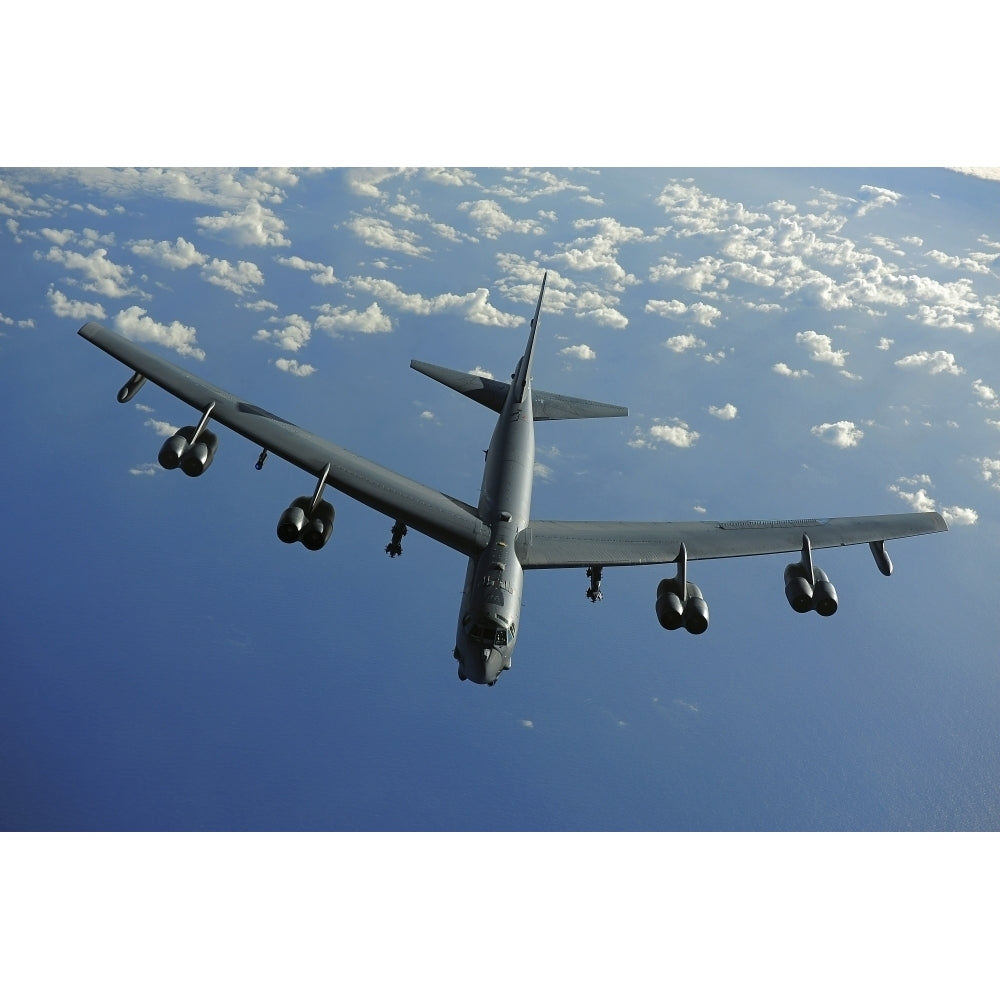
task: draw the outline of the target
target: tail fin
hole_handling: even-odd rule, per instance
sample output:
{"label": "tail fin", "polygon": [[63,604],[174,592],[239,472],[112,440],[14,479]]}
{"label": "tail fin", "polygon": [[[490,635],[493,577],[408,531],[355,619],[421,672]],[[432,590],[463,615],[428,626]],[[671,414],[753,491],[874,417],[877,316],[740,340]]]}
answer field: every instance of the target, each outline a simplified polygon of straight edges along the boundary
{"label": "tail fin", "polygon": [[529,337],[524,354],[519,363],[515,373],[514,382],[512,387],[519,402],[523,399],[525,391],[530,383],[536,332],[548,272],[543,273],[543,279],[533,319],[531,320]]}

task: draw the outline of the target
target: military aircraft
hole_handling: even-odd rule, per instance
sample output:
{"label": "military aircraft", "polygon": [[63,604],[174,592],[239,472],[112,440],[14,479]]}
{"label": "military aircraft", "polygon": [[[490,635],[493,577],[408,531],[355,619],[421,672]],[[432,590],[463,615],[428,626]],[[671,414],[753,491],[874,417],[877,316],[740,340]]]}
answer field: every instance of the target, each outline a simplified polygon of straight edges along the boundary
{"label": "military aircraft", "polygon": [[532,380],[538,322],[548,273],[544,274],[526,347],[509,384],[415,360],[410,366],[500,414],[488,448],[478,503],[473,507],[347,451],[164,360],[93,321],[82,326],[79,334],[135,371],[116,395],[120,404],[129,402],[148,379],[201,412],[197,424],[184,426],[166,440],[159,452],[159,465],[198,477],[210,466],[219,445],[209,421],[226,426],[261,447],[257,469],[272,452],[316,478],[312,494],[297,497],[281,515],[276,528],[280,541],[318,551],[331,539],[335,508],[322,496],[327,485],[395,519],[386,551],[392,558],[402,553],[402,538],[410,527],[464,554],[468,561],[454,651],[460,679],[491,686],[510,665],[520,623],[524,570],[584,567],[589,581],[587,598],[600,601],[602,572],[605,567],[674,563],[675,575],[659,582],[654,609],[662,627],[700,635],[709,625],[709,608],[700,589],[688,577],[689,561],[799,551],[799,560],[785,567],[785,596],[794,611],[833,615],[838,605],[836,590],[812,558],[812,550],[868,542],[879,570],[887,577],[892,571],[885,540],[948,530],[943,517],[935,512],[832,518],[679,522],[533,521],[530,516],[535,452],[534,423],[541,420],[628,416],[624,407],[535,390]]}

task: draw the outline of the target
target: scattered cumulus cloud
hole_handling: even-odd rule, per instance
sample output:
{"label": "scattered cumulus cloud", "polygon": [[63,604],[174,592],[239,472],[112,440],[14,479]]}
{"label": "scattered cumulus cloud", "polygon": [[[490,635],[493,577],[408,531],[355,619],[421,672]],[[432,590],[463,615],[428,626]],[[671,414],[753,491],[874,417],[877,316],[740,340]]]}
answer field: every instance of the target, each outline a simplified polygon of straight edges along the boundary
{"label": "scattered cumulus cloud", "polygon": [[832,339],[827,335],[810,330],[796,334],[796,342],[805,346],[810,350],[812,360],[838,367],[843,367],[849,352],[842,350],[834,350],[832,346]]}
{"label": "scattered cumulus cloud", "polygon": [[664,346],[675,353],[682,353],[688,350],[706,347],[706,343],[693,334],[681,334],[672,337],[664,342]]}
{"label": "scattered cumulus cloud", "polygon": [[811,373],[807,370],[803,369],[794,370],[784,362],[778,362],[772,366],[772,370],[776,373],[785,377],[796,379],[807,377],[811,377]]}
{"label": "scattered cumulus cloud", "polygon": [[836,447],[844,449],[856,446],[865,434],[853,421],[842,420],[832,423],[825,423],[811,427],[811,433],[823,441]]}
{"label": "scattered cumulus cloud", "polygon": [[169,422],[151,418],[144,421],[144,426],[151,428],[160,437],[168,437],[172,435],[177,431],[178,427]]}
{"label": "scattered cumulus cloud", "polygon": [[559,353],[563,355],[569,355],[581,360],[587,361],[596,359],[597,354],[589,346],[583,344],[562,348]]}
{"label": "scattered cumulus cloud", "polygon": [[137,341],[155,343],[171,348],[180,354],[200,360],[204,360],[205,352],[195,344],[196,330],[177,321],[166,324],[155,321],[140,306],[131,306],[114,316],[114,325],[124,336]]}
{"label": "scattered cumulus cloud", "polygon": [[949,525],[964,526],[974,525],[978,520],[978,513],[974,508],[956,506],[940,507],[937,502],[928,495],[926,487],[934,486],[931,480],[925,473],[914,477],[900,477],[897,482],[889,486],[889,490],[897,495],[915,512],[928,512],[938,510]]}
{"label": "scattered cumulus cloud", "polygon": [[353,291],[363,291],[400,310],[420,315],[430,315],[448,312],[458,314],[469,322],[485,325],[508,327],[523,325],[523,318],[501,312],[489,302],[489,290],[483,287],[464,294],[446,293],[427,297],[419,293],[406,293],[388,279],[378,278],[352,277],[349,283]]}
{"label": "scattered cumulus cloud", "polygon": [[995,390],[983,383],[982,379],[976,379],[972,384],[973,391],[978,398],[979,405],[987,408],[994,409],[1000,407],[1000,400]]}
{"label": "scattered cumulus cloud", "polygon": [[678,420],[671,424],[655,423],[644,433],[640,428],[635,428],[631,438],[628,443],[630,447],[656,449],[658,442],[681,448],[688,448],[693,446],[700,436],[698,432],[691,430],[686,423]]}
{"label": "scattered cumulus cloud", "polygon": [[467,213],[481,235],[488,239],[497,239],[501,236],[508,233],[541,236],[545,231],[543,225],[532,219],[514,219],[506,213],[496,201],[485,199],[472,202],[464,202],[458,205],[459,209]]}
{"label": "scattered cumulus cloud", "polygon": [[709,406],[708,410],[711,415],[725,421],[730,421],[736,418],[738,411],[737,407],[731,403],[727,403],[722,407],[714,406]]}
{"label": "scattered cumulus cloud", "polygon": [[395,228],[389,220],[373,216],[356,216],[346,224],[347,228],[367,245],[377,249],[401,253],[411,256],[423,257],[430,253],[429,248],[420,244],[418,235],[410,230]]}
{"label": "scattered cumulus cloud", "polygon": [[[255,336],[256,340],[268,341],[279,346],[282,350],[296,352],[308,343],[311,335],[311,323],[299,314],[292,314],[280,319],[275,317],[271,320],[282,324],[281,328],[274,330],[259,329]],[[282,367],[279,361],[278,365],[284,370],[288,370],[287,366]]]}
{"label": "scattered cumulus cloud", "polygon": [[241,212],[226,212],[218,216],[201,216],[194,220],[202,234],[213,236],[240,246],[289,246],[291,241],[282,234],[286,223],[270,209],[261,205],[259,201],[251,200]]}
{"label": "scattered cumulus cloud", "polygon": [[183,270],[189,267],[203,265],[208,258],[197,250],[193,244],[179,236],[173,243],[166,241],[154,241],[150,239],[132,241],[128,246],[134,254],[148,259],[159,265],[175,270]]}
{"label": "scattered cumulus cloud", "polygon": [[331,285],[337,282],[332,266],[322,264],[318,262],[308,261],[296,255],[286,257],[276,257],[276,262],[284,266],[310,273],[310,279],[314,282],[321,285]]}
{"label": "scattered cumulus cloud", "polygon": [[896,361],[895,365],[902,368],[923,368],[933,375],[945,373],[955,375],[963,374],[965,370],[958,365],[953,354],[942,350],[932,352],[924,351],[909,355]]}
{"label": "scattered cumulus cloud", "polygon": [[320,314],[315,321],[316,328],[324,330],[334,336],[338,336],[345,332],[356,332],[366,334],[388,333],[392,331],[392,319],[383,312],[378,303],[374,302],[365,309],[361,311],[342,305],[336,306],[326,305],[319,307]]}
{"label": "scattered cumulus cloud", "polygon": [[57,246],[52,246],[46,255],[36,254],[36,257],[59,264],[71,271],[79,271],[83,276],[82,286],[85,290],[111,298],[119,298],[129,295],[139,294],[137,289],[129,283],[133,268],[127,265],[118,265],[109,259],[105,248],[94,249],[88,256],[76,251],[67,251]]}
{"label": "scattered cumulus cloud", "polygon": [[60,318],[102,320],[107,317],[103,306],[98,303],[69,299],[64,293],[50,286],[47,293],[47,297],[53,313]]}
{"label": "scattered cumulus cloud", "polygon": [[277,368],[294,376],[305,377],[314,373],[317,369],[312,364],[302,364],[294,359],[278,358],[274,363]]}
{"label": "scattered cumulus cloud", "polygon": [[240,261],[235,265],[227,261],[216,258],[202,268],[201,276],[208,282],[240,296],[255,290],[255,286],[262,284],[264,280],[263,274],[255,263],[248,261]]}

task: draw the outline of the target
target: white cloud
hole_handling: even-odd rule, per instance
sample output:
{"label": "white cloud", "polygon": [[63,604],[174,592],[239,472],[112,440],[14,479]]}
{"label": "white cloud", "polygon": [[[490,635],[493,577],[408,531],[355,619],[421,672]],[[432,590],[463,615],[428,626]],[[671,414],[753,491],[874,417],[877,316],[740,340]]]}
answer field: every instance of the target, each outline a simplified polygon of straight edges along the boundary
{"label": "white cloud", "polygon": [[276,257],[276,262],[287,267],[308,272],[312,272],[310,277],[313,282],[322,285],[329,285],[338,283],[332,267],[318,262],[307,261],[296,255],[288,257]]}
{"label": "white cloud", "polygon": [[890,190],[869,185],[862,185],[860,191],[868,199],[858,208],[857,217],[863,216],[873,209],[897,204],[903,196]]}
{"label": "white cloud", "polygon": [[219,216],[204,216],[194,219],[202,234],[209,234],[241,246],[283,246],[290,245],[290,241],[282,234],[286,223],[271,210],[261,205],[259,201],[252,199],[240,213],[226,212]]}
{"label": "white cloud", "polygon": [[321,313],[315,321],[315,326],[336,336],[342,331],[350,331],[368,334],[391,332],[392,328],[392,319],[384,313],[376,301],[362,312],[342,305],[336,307],[328,305],[318,307]]}
{"label": "white cloud", "polygon": [[701,435],[697,432],[690,430],[687,424],[682,421],[677,421],[670,425],[658,423],[651,426],[647,432],[643,433],[640,428],[635,428],[632,437],[628,443],[630,447],[655,449],[657,441],[681,448],[692,447]]}
{"label": "white cloud", "polygon": [[596,358],[596,353],[586,344],[571,346],[561,349],[559,353],[563,355],[571,355],[580,360],[592,360]]}
{"label": "white cloud", "polygon": [[889,490],[897,495],[916,512],[928,512],[938,510],[949,525],[969,526],[978,522],[978,513],[974,508],[953,506],[940,508],[935,500],[930,497],[923,485],[912,491],[904,490],[902,486],[916,486],[919,482],[928,486],[933,486],[929,476],[924,475],[913,478],[902,477],[894,484],[889,486]]}
{"label": "white cloud", "polygon": [[787,377],[797,379],[807,377],[811,377],[811,373],[807,370],[802,369],[798,370],[793,370],[785,362],[778,362],[772,366],[772,370],[778,374]]}
{"label": "white cloud", "polygon": [[216,258],[202,268],[201,275],[208,282],[223,288],[238,295],[243,295],[250,291],[254,291],[256,286],[262,284],[264,280],[263,274],[255,263],[248,261],[240,261],[235,266],[227,261]]}
{"label": "white cloud", "polygon": [[680,334],[672,337],[665,341],[663,346],[676,353],[682,353],[687,350],[701,348],[706,346],[705,342],[692,334]]}
{"label": "white cloud", "polygon": [[654,300],[647,301],[645,308],[645,312],[652,313],[666,317],[676,317],[685,313],[688,308],[686,304],[676,299],[668,300]]}
{"label": "white cloud", "polygon": [[168,422],[151,418],[144,421],[144,426],[149,427],[159,436],[163,437],[167,437],[177,432],[178,426]]}
{"label": "white cloud", "polygon": [[367,245],[378,249],[404,253],[411,256],[424,257],[429,253],[429,248],[419,244],[419,238],[416,233],[405,229],[395,229],[388,220],[371,216],[355,216],[345,226]]}
{"label": "white cloud", "polygon": [[849,352],[842,350],[833,350],[831,337],[809,330],[796,334],[796,342],[805,345],[811,352],[811,360],[832,365],[836,367],[843,367]]}
{"label": "white cloud", "polygon": [[445,293],[430,297],[417,293],[405,293],[389,279],[352,277],[349,282],[352,290],[367,292],[392,306],[407,312],[423,315],[451,312],[460,315],[468,321],[479,324],[507,327],[521,326],[525,322],[523,318],[501,312],[489,302],[489,290],[483,287],[465,294]]}
{"label": "white cloud", "polygon": [[310,364],[301,364],[295,359],[278,358],[274,363],[277,368],[294,376],[305,377],[314,373],[317,369]]}
{"label": "white cloud", "polygon": [[737,407],[733,403],[728,403],[720,407],[710,405],[708,409],[710,414],[722,420],[727,421],[735,419],[738,413]]}
{"label": "white cloud", "polygon": [[82,272],[84,276],[83,288],[110,298],[117,298],[135,294],[139,291],[128,283],[133,269],[126,265],[118,265],[107,259],[107,249],[99,248],[86,256],[76,251],[65,251],[54,245],[42,259],[61,264],[68,269]]}
{"label": "white cloud", "polygon": [[50,286],[47,293],[51,309],[56,316],[63,318],[99,320],[106,318],[105,310],[100,304],[68,299],[64,293]]}
{"label": "white cloud", "polygon": [[856,446],[863,437],[865,433],[851,421],[842,420],[834,423],[824,423],[811,428],[811,433],[827,443],[840,448],[847,448]]}
{"label": "white cloud", "polygon": [[134,254],[148,258],[161,265],[176,270],[182,270],[191,266],[204,264],[207,259],[206,255],[197,251],[193,244],[179,236],[172,245],[167,241],[154,242],[150,239],[134,241],[128,245]]}
{"label": "white cloud", "polygon": [[307,344],[311,335],[311,323],[299,314],[291,314],[280,320],[276,317],[272,317],[272,322],[280,322],[284,325],[278,330],[270,331],[263,329],[258,330],[255,339],[274,343],[284,350],[293,352],[297,351]]}
{"label": "white cloud", "polygon": [[135,476],[155,476],[159,469],[159,466],[153,463],[144,463],[143,465],[135,467],[129,468],[129,474]]}
{"label": "white cloud", "polygon": [[492,380],[494,379],[493,373],[479,366],[477,366],[469,372],[469,374]]}
{"label": "white cloud", "polygon": [[980,466],[981,472],[983,480],[995,488],[1000,490],[1000,459],[987,457],[976,459]]}
{"label": "white cloud", "polygon": [[877,346],[877,349],[881,351],[887,351],[894,345],[894,340],[889,338],[881,337]]}
{"label": "white cloud", "polygon": [[965,370],[957,365],[955,357],[952,353],[941,350],[933,352],[924,351],[909,355],[895,362],[896,366],[904,368],[927,368],[931,375],[945,373],[955,375],[963,374]]}
{"label": "white cloud", "polygon": [[496,201],[484,199],[473,202],[464,202],[458,205],[459,209],[467,212],[480,234],[489,239],[496,239],[506,233],[527,234],[539,236],[545,233],[544,227],[532,219],[516,220],[506,214]]}
{"label": "white cloud", "polygon": [[168,325],[157,322],[147,315],[145,310],[137,306],[132,306],[114,316],[114,324],[121,333],[133,340],[156,343],[174,349],[180,354],[204,361],[205,355],[203,350],[195,345],[196,329],[174,321]]}
{"label": "white cloud", "polygon": [[977,379],[971,384],[975,393],[979,398],[979,405],[985,407],[992,409],[1000,407],[1000,401],[996,391],[983,383],[981,379]]}

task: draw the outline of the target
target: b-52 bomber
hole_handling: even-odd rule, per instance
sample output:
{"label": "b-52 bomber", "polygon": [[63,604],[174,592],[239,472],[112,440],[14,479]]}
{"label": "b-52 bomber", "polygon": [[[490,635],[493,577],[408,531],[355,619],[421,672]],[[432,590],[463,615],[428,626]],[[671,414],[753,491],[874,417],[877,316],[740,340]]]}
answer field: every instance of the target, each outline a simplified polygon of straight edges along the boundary
{"label": "b-52 bomber", "polygon": [[600,601],[602,572],[607,567],[675,563],[675,575],[658,583],[655,613],[662,628],[700,634],[709,626],[709,608],[700,589],[688,578],[688,564],[695,560],[792,552],[800,555],[784,571],[785,595],[794,611],[833,615],[839,602],[829,577],[812,561],[815,549],[868,543],[879,571],[887,576],[893,571],[884,541],[948,530],[940,513],[932,512],[834,518],[679,522],[535,521],[530,516],[535,451],[534,424],[544,420],[628,416],[627,408],[546,392],[533,387],[532,372],[547,273],[543,278],[525,350],[509,383],[413,360],[411,367],[499,413],[488,451],[477,505],[462,502],[349,452],[166,361],[94,322],[85,324],[79,334],[135,371],[116,395],[120,403],[131,401],[147,379],[198,410],[201,418],[170,436],[159,451],[159,465],[198,477],[210,466],[219,445],[211,420],[239,433],[261,448],[257,469],[272,452],[315,478],[313,493],[296,497],[278,519],[278,539],[318,551],[331,539],[335,508],[322,496],[327,485],[394,519],[387,554],[397,557],[410,527],[462,553],[468,560],[454,651],[460,679],[491,686],[509,666],[519,634],[525,570],[586,568],[589,600]]}

